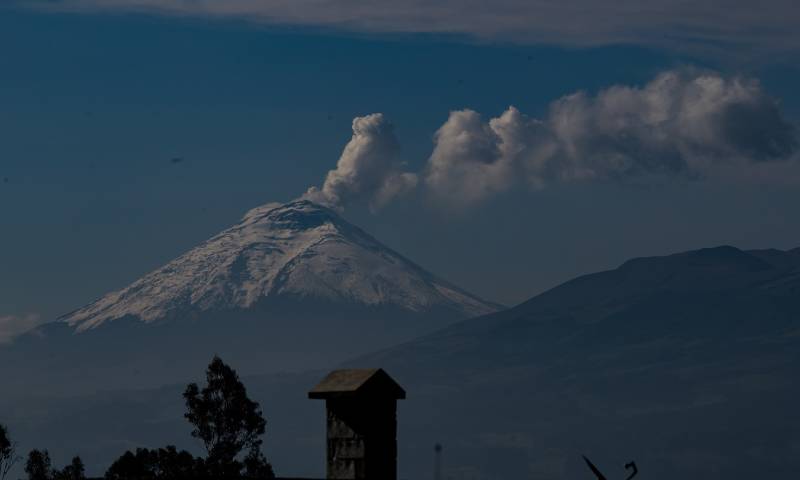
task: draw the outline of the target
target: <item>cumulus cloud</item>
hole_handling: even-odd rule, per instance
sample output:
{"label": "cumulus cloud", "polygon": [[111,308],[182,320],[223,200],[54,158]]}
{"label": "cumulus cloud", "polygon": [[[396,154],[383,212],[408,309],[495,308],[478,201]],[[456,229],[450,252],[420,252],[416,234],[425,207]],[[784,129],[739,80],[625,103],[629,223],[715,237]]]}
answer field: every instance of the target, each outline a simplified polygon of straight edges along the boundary
{"label": "cumulus cloud", "polygon": [[228,18],[242,18],[261,23],[318,26],[354,31],[448,33],[469,35],[480,38],[567,45],[602,45],[628,43],[664,46],[681,49],[710,49],[715,55],[734,50],[739,57],[749,52],[796,52],[800,44],[800,34],[796,26],[800,19],[795,0],[762,0],[756,10],[750,0],[705,0],[701,3],[681,0],[567,0],[555,2],[520,0],[437,0],[374,0],[366,2],[355,0],[15,0],[21,4],[50,9],[101,11],[130,11]]}
{"label": "cumulus cloud", "polygon": [[757,81],[740,78],[724,78],[718,74],[683,71],[670,71],[661,74],[643,87],[613,86],[593,96],[581,91],[552,102],[545,119],[530,118],[512,106],[499,117],[484,121],[477,112],[469,110],[454,111],[435,135],[435,146],[424,176],[425,185],[437,196],[451,204],[471,204],[521,183],[539,189],[553,183],[596,180],[626,180],[654,176],[673,176],[694,177],[712,174],[715,166],[739,166],[790,159],[798,149],[796,129],[783,117],[778,104],[765,94]]}
{"label": "cumulus cloud", "polygon": [[9,343],[17,336],[28,331],[33,328],[42,323],[39,315],[33,314],[26,314],[28,315],[14,316],[0,316],[0,344]]}
{"label": "cumulus cloud", "polygon": [[357,202],[368,204],[371,210],[375,211],[396,197],[402,195],[415,187],[417,183],[417,175],[402,171],[403,164],[398,160],[399,144],[394,134],[392,126],[381,112],[369,115],[355,118],[352,124],[353,135],[339,158],[336,169],[329,171],[322,187],[311,187],[303,197],[316,202],[338,208]]}

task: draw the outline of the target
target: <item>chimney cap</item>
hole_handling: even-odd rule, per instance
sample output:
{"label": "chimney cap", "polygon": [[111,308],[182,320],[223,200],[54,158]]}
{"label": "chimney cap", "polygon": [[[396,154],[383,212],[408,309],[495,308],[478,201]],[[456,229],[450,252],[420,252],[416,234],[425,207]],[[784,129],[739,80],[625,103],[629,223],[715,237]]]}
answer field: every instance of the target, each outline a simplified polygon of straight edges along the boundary
{"label": "chimney cap", "polygon": [[332,371],[324,378],[307,394],[310,399],[322,399],[352,397],[362,397],[401,399],[406,399],[406,391],[381,368],[375,369],[341,369]]}

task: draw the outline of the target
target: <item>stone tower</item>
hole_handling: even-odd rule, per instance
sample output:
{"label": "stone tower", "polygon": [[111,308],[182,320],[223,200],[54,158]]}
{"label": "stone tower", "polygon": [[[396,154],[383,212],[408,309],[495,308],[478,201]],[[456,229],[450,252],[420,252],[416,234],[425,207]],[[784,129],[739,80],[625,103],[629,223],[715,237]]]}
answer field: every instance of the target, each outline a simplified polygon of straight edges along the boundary
{"label": "stone tower", "polygon": [[347,369],[331,371],[309,394],[309,398],[326,400],[327,418],[327,480],[397,480],[397,429],[396,414],[397,400],[406,398],[406,392],[383,369]]}

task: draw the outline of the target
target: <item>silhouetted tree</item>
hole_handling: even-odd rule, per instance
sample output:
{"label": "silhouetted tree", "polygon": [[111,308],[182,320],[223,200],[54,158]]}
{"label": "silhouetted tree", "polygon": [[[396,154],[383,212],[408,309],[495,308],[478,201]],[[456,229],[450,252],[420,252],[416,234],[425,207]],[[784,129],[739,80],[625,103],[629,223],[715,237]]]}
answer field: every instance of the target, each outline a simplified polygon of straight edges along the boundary
{"label": "silhouetted tree", "polygon": [[236,459],[246,448],[250,452],[247,456],[253,469],[262,472],[271,471],[271,467],[260,453],[261,440],[260,436],[264,434],[266,422],[263,417],[258,403],[249,399],[245,387],[234,370],[223,362],[219,357],[215,356],[206,371],[207,386],[200,390],[196,383],[189,384],[184,392],[187,408],[185,416],[195,427],[191,435],[202,440],[207,451],[206,470],[215,477],[230,478],[242,477],[242,468],[249,469]]}
{"label": "silhouetted tree", "polygon": [[9,437],[8,429],[4,425],[0,424],[0,480],[4,480],[11,469],[18,462],[20,458],[16,453],[16,447]]}
{"label": "silhouetted tree", "polygon": [[135,452],[127,451],[111,465],[105,475],[105,480],[226,480],[230,479],[271,480],[275,478],[272,468],[260,450],[266,423],[258,404],[248,398],[246,390],[235,371],[215,356],[206,371],[207,384],[202,390],[194,383],[188,385],[184,393],[187,409],[185,416],[194,426],[192,436],[201,440],[207,451],[207,459],[196,458],[186,451],[178,451],[174,446],[153,450],[139,448]]}
{"label": "silhouetted tree", "polygon": [[155,474],[150,452],[149,450],[140,448],[134,453],[127,451],[109,467],[105,475],[106,480],[146,480],[155,479]]}
{"label": "silhouetted tree", "polygon": [[77,456],[72,459],[71,463],[62,470],[58,471],[54,471],[52,476],[54,480],[86,480],[84,465],[80,457]]}
{"label": "silhouetted tree", "polygon": [[261,452],[259,448],[252,448],[248,454],[244,459],[244,468],[243,477],[247,479],[260,480],[265,480],[274,479],[275,477],[271,464],[266,459]]}
{"label": "silhouetted tree", "polygon": [[169,447],[159,449],[156,455],[156,471],[158,477],[166,479],[174,479],[178,480],[185,479],[194,479],[204,477],[203,472],[204,463],[202,459],[196,458],[191,454],[185,450],[178,452],[174,446],[167,446]]}
{"label": "silhouetted tree", "polygon": [[47,450],[42,451],[34,449],[29,453],[25,468],[29,480],[50,480],[52,477],[51,462],[49,454]]}
{"label": "silhouetted tree", "polygon": [[113,463],[105,475],[105,480],[191,480],[207,478],[204,472],[204,463],[202,459],[196,458],[186,451],[178,452],[175,446],[169,446],[156,450],[138,448],[135,453],[128,451]]}

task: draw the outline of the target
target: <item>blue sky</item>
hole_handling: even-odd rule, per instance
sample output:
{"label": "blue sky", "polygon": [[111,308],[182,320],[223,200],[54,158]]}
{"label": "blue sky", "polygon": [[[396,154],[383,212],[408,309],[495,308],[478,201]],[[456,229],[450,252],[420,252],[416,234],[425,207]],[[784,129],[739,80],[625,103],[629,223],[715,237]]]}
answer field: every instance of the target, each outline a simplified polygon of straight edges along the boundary
{"label": "blue sky", "polygon": [[[330,20],[259,22],[244,14],[215,16],[94,8],[88,0],[77,10],[44,11],[16,6],[0,7],[0,304],[0,319],[51,319],[126,284],[235,222],[248,209],[266,202],[291,200],[324,180],[352,135],[351,122],[356,117],[380,111],[393,125],[403,169],[420,175],[420,187],[374,213],[358,202],[347,206],[343,215],[426,268],[486,298],[512,304],[578,274],[614,266],[631,257],[723,244],[752,248],[800,246],[800,198],[795,153],[781,158],[779,171],[739,172],[699,179],[684,174],[650,180],[616,181],[611,174],[598,181],[552,182],[542,189],[504,186],[482,201],[457,208],[438,203],[424,177],[435,143],[435,134],[454,110],[473,109],[487,121],[513,105],[532,118],[548,118],[553,101],[580,90],[590,97],[614,85],[643,86],[665,71],[712,70],[717,77],[758,79],[759,96],[776,100],[783,123],[796,124],[800,120],[799,69],[792,36],[778,49],[773,39],[748,39],[741,56],[682,42],[653,41],[657,30],[639,39],[626,31],[618,45],[609,32],[581,35],[500,35],[500,27],[458,27],[450,34],[422,23],[415,29],[392,23],[329,25]],[[746,112],[736,119],[737,139],[772,122]],[[726,44],[729,39],[711,38],[708,45]]]}

